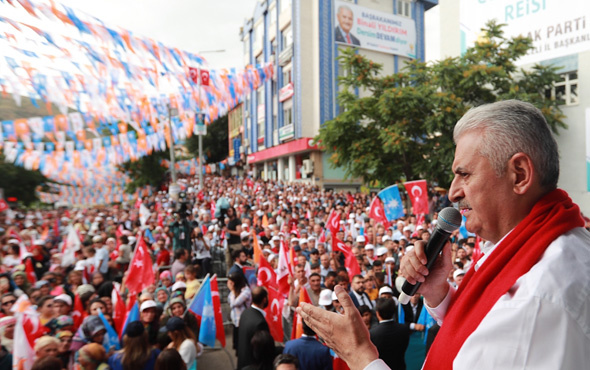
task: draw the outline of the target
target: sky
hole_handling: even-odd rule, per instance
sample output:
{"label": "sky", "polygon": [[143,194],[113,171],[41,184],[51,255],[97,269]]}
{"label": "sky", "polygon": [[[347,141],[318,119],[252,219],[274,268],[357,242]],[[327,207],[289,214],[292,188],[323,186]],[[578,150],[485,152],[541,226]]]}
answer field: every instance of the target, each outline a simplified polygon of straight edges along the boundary
{"label": "sky", "polygon": [[[74,9],[79,10],[98,18],[109,25],[121,27],[139,35],[160,41],[165,45],[179,48],[183,50],[199,54],[207,60],[211,69],[230,68],[242,68],[244,64],[243,47],[239,34],[245,20],[253,16],[257,0],[56,0],[59,2]],[[226,50],[223,52],[209,52],[209,51]]]}

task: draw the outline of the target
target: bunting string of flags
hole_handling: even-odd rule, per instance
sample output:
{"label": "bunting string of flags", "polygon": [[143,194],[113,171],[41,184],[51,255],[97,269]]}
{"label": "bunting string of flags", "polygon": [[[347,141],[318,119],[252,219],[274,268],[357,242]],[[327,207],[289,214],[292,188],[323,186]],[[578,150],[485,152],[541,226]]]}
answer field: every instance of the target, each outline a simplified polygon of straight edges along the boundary
{"label": "bunting string of flags", "polygon": [[[49,178],[60,183],[80,187],[95,187],[99,184],[113,191],[94,195],[79,189],[60,189],[74,197],[93,201],[126,197],[112,194],[122,188],[128,180],[116,170],[116,166],[127,161],[134,161],[155,151],[162,151],[194,134],[197,119],[208,123],[225,114],[243,100],[244,96],[272,78],[274,71],[272,63],[236,69],[210,70],[204,58],[194,53],[187,52],[106,24],[93,16],[77,11],[52,0],[0,1],[0,46],[5,51],[0,59],[0,91],[4,97],[10,94],[19,106],[23,97],[29,97],[36,107],[38,99],[45,103],[49,116],[0,121],[0,145],[6,161],[30,170],[39,170]],[[195,172],[199,165],[192,163],[182,167]],[[52,105],[56,105],[60,112],[52,113]],[[44,199],[56,198],[49,193],[45,193]],[[178,115],[170,116],[171,109],[178,110]]]}

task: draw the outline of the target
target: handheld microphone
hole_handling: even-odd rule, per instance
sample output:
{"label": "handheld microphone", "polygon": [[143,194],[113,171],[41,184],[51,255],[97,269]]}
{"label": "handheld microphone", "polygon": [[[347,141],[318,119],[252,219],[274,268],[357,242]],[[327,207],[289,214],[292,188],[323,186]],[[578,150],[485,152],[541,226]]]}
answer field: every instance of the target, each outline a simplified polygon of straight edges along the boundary
{"label": "handheld microphone", "polygon": [[[460,227],[462,219],[460,212],[456,209],[452,207],[446,207],[438,214],[438,222],[436,227],[426,245],[424,250],[427,258],[426,268],[430,270],[452,233],[454,231]],[[421,285],[419,281],[414,285],[402,278],[404,281],[398,300],[402,304],[407,304],[412,296],[414,295]]]}

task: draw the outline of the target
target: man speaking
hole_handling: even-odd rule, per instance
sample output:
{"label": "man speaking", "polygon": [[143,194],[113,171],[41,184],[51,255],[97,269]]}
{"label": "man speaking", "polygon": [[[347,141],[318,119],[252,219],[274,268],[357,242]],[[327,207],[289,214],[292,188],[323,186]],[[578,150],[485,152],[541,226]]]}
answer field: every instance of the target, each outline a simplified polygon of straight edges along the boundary
{"label": "man speaking", "polygon": [[[470,109],[454,128],[454,140],[457,145],[452,169],[455,176],[449,192],[449,200],[458,203],[466,218],[466,228],[488,241],[482,249],[484,256],[471,266],[457,290],[446,281],[452,267],[450,243],[445,248],[429,272],[426,268],[425,242],[416,243],[414,249],[406,254],[401,262],[400,273],[412,284],[422,282],[419,292],[425,297],[426,307],[442,326],[424,363],[424,369],[586,369],[590,360],[590,234],[585,230],[579,209],[564,191],[557,188],[559,165],[557,145],[541,112],[530,104],[511,99]],[[353,369],[388,369],[368,340],[368,333],[347,294],[338,288],[336,293],[346,315],[334,315],[303,304],[301,316]]]}

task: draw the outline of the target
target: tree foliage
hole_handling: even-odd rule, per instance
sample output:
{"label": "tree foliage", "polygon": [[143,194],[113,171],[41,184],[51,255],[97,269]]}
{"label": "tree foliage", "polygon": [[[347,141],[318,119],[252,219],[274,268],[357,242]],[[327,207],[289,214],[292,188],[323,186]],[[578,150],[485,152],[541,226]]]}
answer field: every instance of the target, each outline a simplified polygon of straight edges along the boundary
{"label": "tree foliage", "polygon": [[4,162],[4,157],[0,155],[0,188],[4,188],[4,194],[5,198],[11,197],[15,197],[26,206],[37,200],[36,190],[39,185],[43,185],[50,182],[45,176],[38,171],[31,171],[13,164]]}
{"label": "tree foliage", "polygon": [[169,150],[162,152],[153,152],[149,155],[143,157],[136,161],[128,161],[119,166],[119,170],[127,174],[132,181],[126,185],[126,191],[129,193],[134,193],[137,189],[148,185],[159,188],[167,177],[166,176],[167,168],[161,165],[163,159],[169,160],[170,157]]}
{"label": "tree foliage", "polygon": [[[226,115],[212,122],[207,128],[207,134],[203,138],[203,154],[205,157],[205,163],[213,163],[220,162],[226,159],[228,155],[228,116]],[[185,141],[185,145],[189,152],[198,158],[198,135],[194,135]]]}
{"label": "tree foliage", "polygon": [[[349,177],[360,177],[367,183],[378,181],[383,185],[418,179],[427,179],[431,183],[447,187],[452,179],[451,167],[454,153],[452,133],[455,124],[471,107],[506,99],[517,99],[529,102],[541,109],[554,133],[565,126],[562,113],[557,102],[545,97],[545,92],[557,78],[554,68],[537,65],[527,70],[517,68],[515,62],[532,48],[532,40],[523,37],[505,38],[501,25],[491,20],[484,30],[488,37],[466,51],[462,57],[449,58],[429,64],[418,61],[409,62],[399,73],[387,76],[379,76],[382,67],[360,55],[353,49],[342,50],[339,59],[348,72],[340,79],[342,90],[337,98],[343,112],[323,125],[318,136],[333,165],[343,167]],[[362,92],[360,97],[353,93],[356,89]]]}

